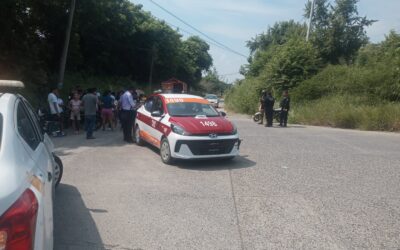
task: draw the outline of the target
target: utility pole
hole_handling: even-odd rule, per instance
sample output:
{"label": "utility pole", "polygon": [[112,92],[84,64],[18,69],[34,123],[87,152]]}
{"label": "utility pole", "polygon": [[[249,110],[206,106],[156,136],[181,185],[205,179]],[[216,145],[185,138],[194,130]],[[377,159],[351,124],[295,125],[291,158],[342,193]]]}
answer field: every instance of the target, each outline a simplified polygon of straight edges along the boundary
{"label": "utility pole", "polygon": [[62,88],[63,86],[65,70],[68,53],[69,44],[73,21],[74,14],[75,10],[76,0],[71,0],[71,8],[70,6],[68,25],[67,27],[65,39],[64,46],[60,62],[59,74],[58,81],[58,88]]}
{"label": "utility pole", "polygon": [[309,17],[307,30],[306,41],[309,41],[309,37],[312,23],[312,20],[314,12],[315,0],[310,0],[312,1],[311,6],[310,13]]}
{"label": "utility pole", "polygon": [[154,66],[154,62],[156,55],[156,47],[157,46],[153,45],[151,51],[151,62],[150,67],[149,82],[149,86],[150,92],[152,92],[152,88],[153,74]]}

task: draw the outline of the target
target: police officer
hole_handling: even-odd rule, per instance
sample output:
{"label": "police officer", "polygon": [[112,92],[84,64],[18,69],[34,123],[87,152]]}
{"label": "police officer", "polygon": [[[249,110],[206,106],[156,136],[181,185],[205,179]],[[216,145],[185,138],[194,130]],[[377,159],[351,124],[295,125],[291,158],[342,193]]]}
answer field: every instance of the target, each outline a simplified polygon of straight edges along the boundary
{"label": "police officer", "polygon": [[265,126],[268,127],[272,127],[273,123],[273,110],[275,102],[275,101],[274,97],[273,97],[271,92],[269,91],[266,96],[266,97],[264,101],[264,106],[265,114],[267,122]]}
{"label": "police officer", "polygon": [[286,89],[283,93],[283,98],[280,103],[281,110],[280,119],[280,124],[279,126],[283,127],[287,127],[288,114],[290,109],[290,98],[287,90]]}
{"label": "police officer", "polygon": [[263,124],[265,110],[264,108],[265,100],[267,96],[267,94],[266,90],[262,90],[262,95],[259,100],[260,104],[259,112],[261,113],[261,118],[259,124]]}

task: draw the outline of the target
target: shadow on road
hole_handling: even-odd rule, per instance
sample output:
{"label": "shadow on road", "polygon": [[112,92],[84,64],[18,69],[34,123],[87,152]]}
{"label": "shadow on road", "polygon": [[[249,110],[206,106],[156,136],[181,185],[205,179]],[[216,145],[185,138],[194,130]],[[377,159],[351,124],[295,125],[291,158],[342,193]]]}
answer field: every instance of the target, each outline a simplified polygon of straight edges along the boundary
{"label": "shadow on road", "polygon": [[175,164],[177,167],[189,170],[206,171],[214,171],[227,170],[240,169],[252,167],[256,165],[256,162],[248,159],[244,156],[238,156],[233,159],[229,160],[222,160],[224,159],[219,160],[214,159],[204,160],[188,161],[184,161],[178,160]]}
{"label": "shadow on road", "polygon": [[108,211],[101,209],[88,209],[85,205],[80,193],[76,187],[64,184],[60,184],[56,191],[56,197],[54,205],[54,249],[60,250],[73,249],[97,249],[101,250],[105,249],[96,225],[92,217],[91,212],[96,213],[103,213]]}

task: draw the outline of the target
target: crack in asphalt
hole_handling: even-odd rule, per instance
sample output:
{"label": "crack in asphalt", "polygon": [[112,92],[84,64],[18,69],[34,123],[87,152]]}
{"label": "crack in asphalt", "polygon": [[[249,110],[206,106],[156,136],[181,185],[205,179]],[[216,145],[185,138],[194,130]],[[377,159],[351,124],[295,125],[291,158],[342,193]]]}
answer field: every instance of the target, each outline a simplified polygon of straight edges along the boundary
{"label": "crack in asphalt", "polygon": [[241,230],[240,223],[237,206],[235,193],[234,191],[232,175],[231,171],[233,171],[230,169],[228,170],[229,174],[230,182],[232,195],[235,212],[236,218],[236,222],[238,229],[239,236],[240,240],[241,248],[243,250],[245,249],[244,246],[243,238]]}

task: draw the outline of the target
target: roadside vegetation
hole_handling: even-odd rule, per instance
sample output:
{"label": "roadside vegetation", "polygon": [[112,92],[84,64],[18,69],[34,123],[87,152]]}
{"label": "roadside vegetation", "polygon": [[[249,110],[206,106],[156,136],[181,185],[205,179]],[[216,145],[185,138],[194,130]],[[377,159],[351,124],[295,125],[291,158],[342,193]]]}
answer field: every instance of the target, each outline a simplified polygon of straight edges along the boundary
{"label": "roadside vegetation", "polygon": [[[245,79],[237,82],[226,94],[225,102],[227,107],[236,112],[251,114],[258,110],[258,99],[263,88],[273,91],[278,100],[282,90],[289,89],[292,97],[292,110],[289,117],[292,122],[306,124],[372,130],[400,131],[400,35],[394,31],[388,33],[385,40],[377,44],[371,43],[366,35],[365,28],[371,25],[376,21],[359,16],[357,10],[357,0],[337,0],[331,5],[325,0],[317,0],[313,24],[312,34],[309,43],[305,41],[306,28],[304,24],[289,21],[285,21],[277,23],[247,43],[251,53],[249,63],[242,68]],[[309,15],[310,5],[305,7],[305,16]]]}
{"label": "roadside vegetation", "polygon": [[[150,72],[153,68],[152,80],[154,89],[159,88],[159,82],[175,77],[186,82],[193,88],[197,88],[202,78],[202,72],[209,70],[212,65],[212,58],[209,53],[209,45],[199,37],[193,36],[185,39],[165,22],[155,18],[150,13],[143,11],[141,5],[136,5],[127,0],[86,0],[77,1],[67,63],[64,92],[68,92],[71,86],[91,87],[95,86],[102,90],[113,87],[117,90],[124,86],[131,85],[144,89],[149,88]],[[60,57],[63,48],[70,1],[14,0],[1,0],[0,5],[0,79],[12,79],[24,81],[30,94],[43,99],[50,87],[57,84]]]}

